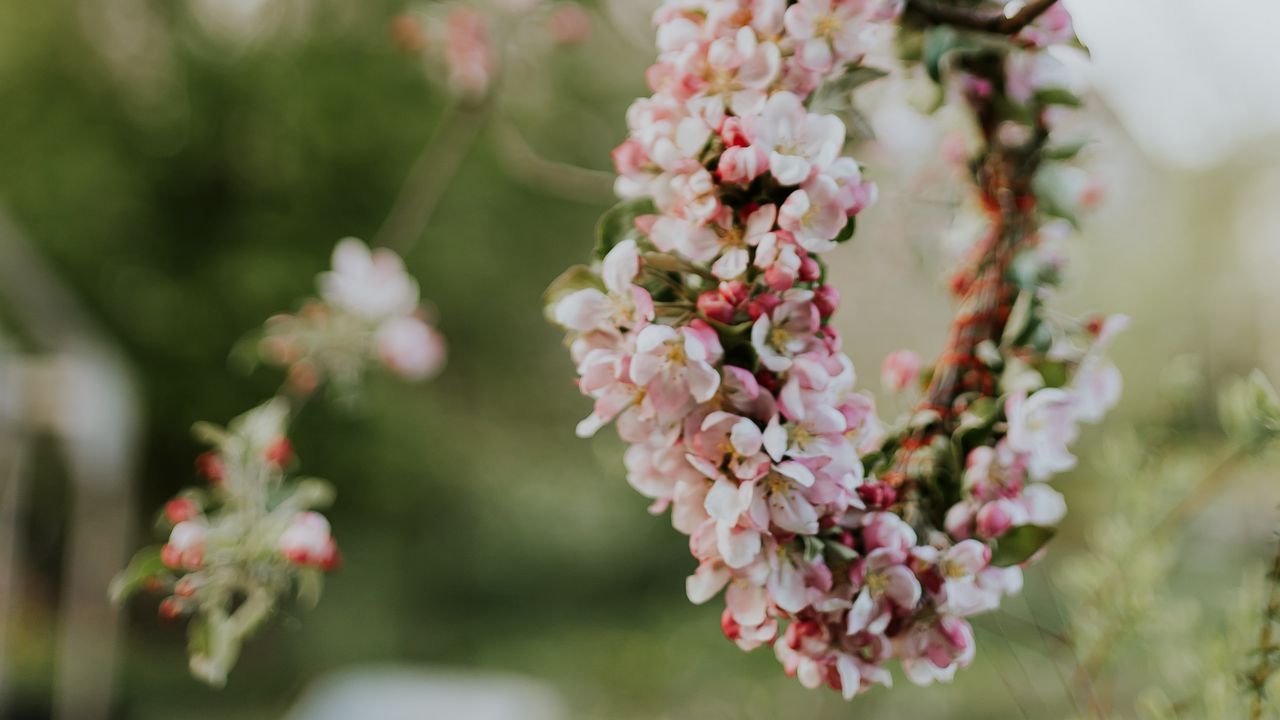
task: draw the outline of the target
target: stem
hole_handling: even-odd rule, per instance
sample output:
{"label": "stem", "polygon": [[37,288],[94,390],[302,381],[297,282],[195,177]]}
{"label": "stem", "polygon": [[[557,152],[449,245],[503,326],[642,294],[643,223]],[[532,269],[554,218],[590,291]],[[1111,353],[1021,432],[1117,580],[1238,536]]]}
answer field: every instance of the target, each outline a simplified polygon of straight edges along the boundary
{"label": "stem", "polygon": [[476,140],[491,106],[488,102],[472,107],[448,106],[411,169],[388,216],[375,237],[373,244],[388,247],[404,255],[409,252],[427,229],[437,206]]}
{"label": "stem", "polygon": [[[1088,605],[1096,604],[1102,591],[1119,580],[1131,558],[1153,543],[1163,540],[1197,510],[1204,507],[1209,499],[1232,476],[1232,472],[1249,454],[1245,448],[1236,448],[1221,461],[1171,510],[1148,533],[1137,539],[1129,555],[1114,567],[1106,580],[1099,585],[1099,589],[1088,601]],[[1111,623],[1103,636],[1107,640],[1077,667],[1076,682],[1092,682],[1093,677],[1109,656],[1111,650],[1122,631],[1126,618],[1118,618]],[[1276,559],[1280,563],[1280,554]]]}
{"label": "stem", "polygon": [[908,0],[907,8],[934,24],[944,24],[963,29],[1007,35],[1015,35],[1033,22],[1059,0],[1032,0],[1011,16],[1006,14],[1007,6],[998,11],[982,11],[977,9],[960,7],[930,0]]}
{"label": "stem", "polygon": [[1250,720],[1262,720],[1266,698],[1266,684],[1276,669],[1273,663],[1275,653],[1274,626],[1276,620],[1280,615],[1280,546],[1278,546],[1271,570],[1268,576],[1271,588],[1258,637],[1257,652],[1259,657],[1257,666],[1249,677],[1253,695],[1250,712]]}

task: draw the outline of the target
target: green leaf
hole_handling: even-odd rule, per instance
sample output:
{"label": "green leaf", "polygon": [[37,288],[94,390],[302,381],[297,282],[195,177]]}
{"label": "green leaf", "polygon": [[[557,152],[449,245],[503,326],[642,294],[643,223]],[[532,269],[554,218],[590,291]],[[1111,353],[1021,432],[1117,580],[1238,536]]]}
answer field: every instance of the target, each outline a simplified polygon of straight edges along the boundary
{"label": "green leaf", "polygon": [[597,224],[596,235],[595,256],[602,261],[612,248],[636,231],[635,221],[638,217],[655,213],[656,209],[651,198],[638,198],[620,202],[602,215]]}
{"label": "green leaf", "polygon": [[551,282],[542,295],[544,314],[549,322],[555,323],[553,311],[555,304],[565,297],[577,291],[589,288],[593,288],[604,291],[603,281],[588,267],[580,264],[572,266],[567,269]]}
{"label": "green leaf", "polygon": [[846,224],[834,239],[835,243],[844,243],[852,238],[856,229],[856,217],[849,217]]}
{"label": "green leaf", "polygon": [[839,541],[834,541],[825,544],[825,549],[838,558],[845,561],[851,561],[859,557],[858,552]]}
{"label": "green leaf", "polygon": [[317,478],[309,477],[299,479],[286,500],[282,503],[301,510],[319,509],[329,507],[333,503],[336,493],[332,484],[327,481]]}
{"label": "green leaf", "polygon": [[1056,534],[1056,528],[1032,525],[1025,525],[1011,529],[997,540],[992,554],[991,565],[998,567],[1008,567],[1020,564],[1028,560]]}
{"label": "green leaf", "polygon": [[976,429],[982,429],[990,427],[999,413],[999,409],[994,398],[983,396],[971,403],[961,415],[956,432],[961,433]]}
{"label": "green leaf", "polygon": [[1006,323],[1002,336],[1002,345],[1014,345],[1027,329],[1031,321],[1034,302],[1034,293],[1029,291],[1022,291],[1016,299]]}
{"label": "green leaf", "polygon": [[297,579],[297,599],[300,606],[306,609],[313,609],[319,603],[323,587],[323,573],[319,570],[312,568],[304,568],[299,571]]}
{"label": "green leaf", "polygon": [[122,603],[145,586],[147,580],[167,572],[167,568],[161,560],[160,546],[152,546],[141,549],[132,559],[127,567],[113,578],[109,586],[109,596],[112,602],[118,605]]}
{"label": "green leaf", "polygon": [[1035,91],[1034,97],[1036,102],[1043,106],[1055,105],[1078,108],[1083,106],[1083,101],[1075,94],[1064,88],[1042,88]]}
{"label": "green leaf", "polygon": [[802,535],[800,538],[802,542],[804,551],[803,555],[806,562],[812,562],[821,556],[825,544],[816,536],[806,535]]}
{"label": "green leaf", "polygon": [[1079,140],[1073,142],[1057,145],[1048,146],[1041,151],[1041,155],[1045,160],[1062,161],[1067,161],[1076,157],[1088,144],[1088,140]]}
{"label": "green leaf", "polygon": [[941,82],[943,63],[947,55],[958,47],[961,42],[960,34],[953,28],[947,25],[935,25],[924,32],[923,63],[930,77],[936,82]]}
{"label": "green leaf", "polygon": [[199,421],[192,426],[192,432],[196,439],[206,444],[216,447],[220,447],[226,440],[228,436],[227,431],[221,427],[209,422]]}

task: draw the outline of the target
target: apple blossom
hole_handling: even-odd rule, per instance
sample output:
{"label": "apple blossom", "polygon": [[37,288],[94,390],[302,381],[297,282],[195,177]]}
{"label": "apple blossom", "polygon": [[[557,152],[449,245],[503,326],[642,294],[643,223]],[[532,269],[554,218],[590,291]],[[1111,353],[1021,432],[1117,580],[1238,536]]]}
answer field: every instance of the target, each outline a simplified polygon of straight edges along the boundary
{"label": "apple blossom", "polygon": [[[846,130],[839,117],[810,110],[814,92],[827,81],[857,82],[848,74],[904,9],[901,0],[667,0],[655,11],[658,57],[645,76],[653,95],[634,101],[626,113],[628,136],[613,153],[620,204],[602,226],[603,262],[568,272],[548,291],[553,318],[566,330],[581,392],[595,404],[577,432],[590,435],[612,421],[626,443],[627,480],[660,512],[668,507],[698,566],[685,585],[690,601],[706,604],[723,590],[722,631],[744,651],[771,644],[785,671],[807,687],[829,686],[849,698],[892,680],[888,665],[897,662],[914,683],[946,682],[975,657],[974,633],[964,618],[994,609],[1022,585],[1022,571],[1066,512],[1062,496],[1042,482],[1076,463],[1068,448],[1082,422],[1096,422],[1117,399],[1119,376],[1102,354],[1113,332],[1057,318],[1043,310],[1063,263],[1046,222],[1029,183],[991,188],[1007,174],[975,172],[984,231],[1005,220],[993,211],[1008,195],[1019,233],[991,233],[972,243],[974,262],[959,269],[951,287],[962,300],[947,351],[933,368],[918,409],[896,424],[878,419],[872,399],[857,389],[855,370],[829,320],[838,309],[840,294],[825,282],[825,255],[853,233],[853,218],[876,200],[875,187],[845,150]],[[1057,10],[1036,26],[1017,28],[1026,44],[997,48],[957,33],[957,54],[985,48],[981,71],[928,68],[955,91],[942,93],[996,119],[966,167],[982,169],[1016,151],[1012,173],[1038,169],[1049,127],[1047,83],[1057,81],[1039,55],[1071,34]],[[884,386],[902,391],[922,376],[920,358],[903,350],[885,359]]]}

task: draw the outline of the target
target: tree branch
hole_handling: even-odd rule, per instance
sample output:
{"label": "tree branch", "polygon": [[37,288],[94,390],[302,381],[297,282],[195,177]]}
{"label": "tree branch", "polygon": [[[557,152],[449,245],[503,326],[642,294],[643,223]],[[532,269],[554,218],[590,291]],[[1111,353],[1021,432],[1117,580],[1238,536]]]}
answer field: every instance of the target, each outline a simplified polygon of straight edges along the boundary
{"label": "tree branch", "polygon": [[1007,7],[998,11],[984,11],[973,8],[964,8],[932,0],[908,0],[907,8],[934,24],[943,24],[965,29],[1007,35],[1015,35],[1033,22],[1059,0],[1030,0],[1011,16],[1006,14]]}

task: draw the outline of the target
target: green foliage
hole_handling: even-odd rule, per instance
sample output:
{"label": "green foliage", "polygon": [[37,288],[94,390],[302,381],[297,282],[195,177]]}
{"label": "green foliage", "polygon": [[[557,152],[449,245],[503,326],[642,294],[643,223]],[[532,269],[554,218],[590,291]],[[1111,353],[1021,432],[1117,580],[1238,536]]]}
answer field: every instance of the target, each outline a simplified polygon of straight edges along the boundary
{"label": "green foliage", "polygon": [[159,545],[140,549],[134,556],[127,567],[112,579],[109,589],[109,595],[113,603],[120,605],[146,586],[147,582],[167,573],[167,569],[161,559]]}
{"label": "green foliage", "polygon": [[1027,561],[1056,535],[1056,528],[1031,525],[1025,525],[1013,528],[998,539],[992,553],[991,564],[998,567],[1007,567],[1017,565]]}
{"label": "green foliage", "polygon": [[637,233],[635,222],[638,217],[656,212],[652,199],[646,197],[619,202],[602,215],[596,227],[596,241],[594,253],[597,258],[602,260],[615,245],[630,237],[634,237]]}

